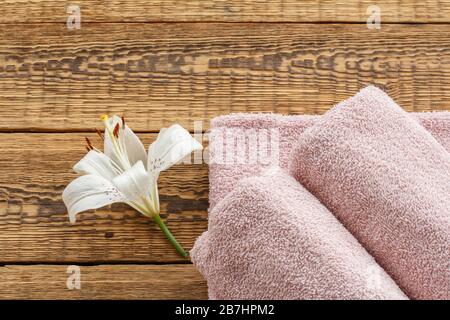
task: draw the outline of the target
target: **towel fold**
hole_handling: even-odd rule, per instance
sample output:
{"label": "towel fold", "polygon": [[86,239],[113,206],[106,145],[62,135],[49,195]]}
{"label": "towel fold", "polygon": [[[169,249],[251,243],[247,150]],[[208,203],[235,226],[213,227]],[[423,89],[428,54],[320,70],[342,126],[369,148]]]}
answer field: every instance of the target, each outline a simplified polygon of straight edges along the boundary
{"label": "towel fold", "polygon": [[[396,282],[411,299],[450,299],[449,261],[450,257],[450,153],[427,131],[383,92],[375,87],[367,87],[351,98],[341,103],[325,114],[319,121],[300,136],[291,156],[290,173],[325,205],[359,241]],[[428,118],[425,123],[441,132],[448,129],[431,124]],[[448,136],[434,135],[445,140]]]}
{"label": "towel fold", "polygon": [[209,229],[196,242],[191,252],[192,261],[207,280],[210,299],[403,299],[407,298],[394,282],[357,241],[321,203],[292,177],[280,169],[272,168],[263,175],[244,179],[209,213]]}

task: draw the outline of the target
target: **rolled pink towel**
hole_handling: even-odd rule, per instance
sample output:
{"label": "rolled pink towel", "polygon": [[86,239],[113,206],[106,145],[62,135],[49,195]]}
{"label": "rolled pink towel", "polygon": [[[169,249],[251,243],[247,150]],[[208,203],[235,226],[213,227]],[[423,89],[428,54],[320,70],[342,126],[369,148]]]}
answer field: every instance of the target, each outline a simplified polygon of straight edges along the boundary
{"label": "rolled pink towel", "polygon": [[207,280],[210,299],[408,299],[395,283],[356,240],[321,203],[292,177],[279,168],[272,168],[262,176],[244,179],[209,213],[209,229],[196,242],[190,253],[193,262]]}
{"label": "rolled pink towel", "polygon": [[[450,153],[426,130],[382,91],[374,87],[367,87],[351,98],[339,104],[327,113],[313,126],[300,135],[291,157],[290,173],[327,207],[368,251],[411,299],[450,299],[450,280],[449,276],[450,256]],[[448,142],[448,127],[438,127],[436,138]],[[425,119],[425,123],[433,129],[436,124]]]}
{"label": "rolled pink towel", "polygon": [[[209,172],[210,187],[209,194],[210,210],[214,207],[225,195],[233,189],[240,179],[260,173],[266,167],[277,164],[283,168],[288,168],[291,160],[290,156],[294,146],[298,143],[300,134],[318,122],[323,116],[300,115],[290,116],[275,114],[231,114],[214,118],[211,122],[211,130],[209,140],[210,159]],[[434,136],[436,140],[450,152],[450,112],[427,112],[423,113],[410,113],[415,119]],[[249,159],[257,153],[257,163],[246,162],[241,164],[242,157],[237,152],[243,148],[246,152],[244,156]],[[251,139],[256,134],[260,138],[265,138],[260,140]],[[277,150],[271,149],[277,145]],[[252,148],[255,143],[257,148]]]}

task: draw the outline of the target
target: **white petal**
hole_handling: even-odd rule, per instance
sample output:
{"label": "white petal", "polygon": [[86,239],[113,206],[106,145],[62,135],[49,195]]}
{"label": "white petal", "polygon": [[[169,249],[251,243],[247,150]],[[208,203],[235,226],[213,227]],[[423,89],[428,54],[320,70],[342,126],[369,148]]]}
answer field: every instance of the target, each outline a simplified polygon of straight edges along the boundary
{"label": "white petal", "polygon": [[111,182],[100,176],[90,174],[79,177],[71,182],[65,189],[62,196],[64,202],[68,210],[70,222],[74,224],[76,214],[87,210],[96,209],[112,203],[124,201],[124,197]]}
{"label": "white petal", "polygon": [[203,149],[202,145],[190,135],[191,134],[177,123],[166,129],[164,127],[160,132],[155,142],[152,143],[149,148],[147,169],[152,175],[157,177],[161,171],[165,170],[175,164],[194,151]]}
{"label": "white petal", "polygon": [[[147,162],[147,155],[144,147],[142,143],[135,133],[126,125],[124,127],[123,124],[122,119],[117,116],[113,116],[112,118],[108,119],[108,124],[111,130],[115,130],[114,129],[118,123],[119,124],[118,139],[124,155],[120,156],[117,152],[117,150],[112,143],[110,134],[105,130],[104,153],[109,157],[117,164],[122,165],[124,161],[124,157],[127,158],[131,166],[141,160],[144,164],[144,166]],[[122,167],[124,169],[128,169],[123,166]]]}
{"label": "white petal", "polygon": [[73,168],[74,171],[81,174],[92,174],[101,176],[110,181],[118,174],[117,168],[116,170],[112,164],[111,159],[104,154],[94,150],[90,150]]}
{"label": "white petal", "polygon": [[131,201],[140,200],[144,195],[144,197],[149,195],[150,187],[151,186],[148,174],[141,160],[131,168],[127,170],[123,173],[112,180],[117,189],[124,194],[127,199]]}
{"label": "white petal", "polygon": [[145,167],[147,161],[147,154],[144,147],[142,143],[135,133],[125,124],[125,129],[119,132],[119,139],[122,139],[122,142],[125,147],[127,155],[132,166],[141,160]]}
{"label": "white petal", "polygon": [[[127,169],[123,167],[123,161],[121,157],[118,153],[118,151],[114,146],[111,140],[111,137],[109,131],[105,127],[104,138],[104,151],[105,155],[109,157],[111,159],[123,169]],[[115,127],[117,123],[121,124],[121,119],[116,116],[112,116],[114,117],[108,119],[107,122],[110,129],[110,130],[114,130]]]}

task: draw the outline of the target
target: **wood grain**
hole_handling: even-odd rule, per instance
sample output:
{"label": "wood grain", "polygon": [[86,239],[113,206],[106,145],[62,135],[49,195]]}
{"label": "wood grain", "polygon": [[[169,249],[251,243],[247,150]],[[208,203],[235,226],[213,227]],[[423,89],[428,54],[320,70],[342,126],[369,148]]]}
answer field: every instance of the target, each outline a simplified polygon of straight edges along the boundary
{"label": "wood grain", "polygon": [[[125,205],[115,204],[110,208],[79,214],[75,225],[69,223],[66,209],[61,199],[62,190],[76,176],[70,168],[85,154],[83,136],[88,136],[99,147],[100,141],[93,133],[51,134],[18,134],[0,134],[0,263],[29,262],[45,263],[82,262],[185,262],[176,252],[153,222]],[[191,249],[196,238],[207,228],[208,186],[207,164],[180,164],[162,173],[159,182],[162,214],[172,232],[186,249]],[[145,146],[155,139],[156,134],[140,134]]]}
{"label": "wood grain", "polygon": [[334,1],[326,0],[263,0],[253,1],[231,0],[135,0],[131,1],[115,0],[79,0],[71,2],[64,0],[3,0],[0,5],[0,23],[59,22],[64,23],[67,18],[66,8],[68,4],[77,4],[81,8],[82,22],[144,22],[167,21],[175,22],[180,21],[251,22],[366,22],[368,16],[367,11],[368,6],[376,4],[381,8],[382,22],[412,22],[417,23],[450,22],[450,2],[446,0],[409,1],[387,0],[338,0]]}
{"label": "wood grain", "polygon": [[196,269],[191,265],[118,265],[80,266],[81,289],[68,290],[66,283],[69,276],[66,265],[32,265],[28,266],[6,265],[0,267],[0,299],[207,299],[207,293],[206,283]]}
{"label": "wood grain", "polygon": [[[367,84],[375,84],[383,88],[407,111],[450,110],[450,0],[405,1],[391,0],[305,0],[266,0],[252,1],[230,0],[80,0],[73,2],[81,7],[81,29],[69,31],[66,26],[68,0],[5,0],[0,2],[0,130],[0,212],[0,299],[206,299],[206,284],[194,267],[179,257],[151,220],[122,205],[80,214],[76,224],[70,226],[61,195],[63,188],[76,176],[70,168],[85,153],[83,138],[87,135],[98,145],[92,130],[100,127],[99,114],[123,114],[147,145],[152,141],[161,127],[176,121],[193,131],[195,121],[204,121],[198,130],[206,130],[211,117],[232,112],[266,112],[322,114],[334,104],[350,96]],[[176,166],[162,175],[159,183],[163,215],[170,229],[186,249],[190,249],[196,238],[207,228],[208,182],[207,165],[192,165]],[[81,264],[81,290],[67,290],[67,268],[70,264]],[[374,4],[381,8],[381,30],[370,30],[366,28],[367,7]]]}
{"label": "wood grain", "polygon": [[127,116],[136,130],[156,132],[161,127],[176,121],[192,130],[194,120],[204,120],[203,129],[207,128],[209,119],[217,115],[231,112],[258,111],[296,114],[301,113],[321,114],[339,101],[352,95],[360,88],[371,83],[383,87],[407,111],[450,110],[450,25],[383,25],[382,30],[369,30],[363,25],[241,24],[199,23],[135,24],[91,24],[71,33],[62,25],[49,24],[35,25],[10,25],[0,31],[0,131],[78,131],[93,130],[98,124],[99,113],[118,113]]}

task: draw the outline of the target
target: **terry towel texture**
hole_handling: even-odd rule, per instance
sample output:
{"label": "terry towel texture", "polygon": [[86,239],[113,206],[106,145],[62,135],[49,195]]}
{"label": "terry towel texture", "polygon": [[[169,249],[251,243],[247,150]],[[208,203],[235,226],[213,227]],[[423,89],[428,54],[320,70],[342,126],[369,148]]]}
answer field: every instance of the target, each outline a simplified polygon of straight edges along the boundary
{"label": "terry towel texture", "polygon": [[[210,155],[209,172],[210,189],[209,194],[210,210],[229,192],[230,192],[240,179],[260,173],[265,167],[277,164],[283,168],[287,169],[289,165],[291,152],[303,132],[318,122],[324,116],[310,115],[302,115],[290,116],[274,114],[232,114],[214,118],[211,122],[211,128],[209,138],[209,151]],[[424,113],[409,113],[450,153],[450,112],[426,112]],[[258,156],[255,164],[239,163],[238,149],[246,149],[245,157],[250,160],[255,152]],[[271,140],[278,140],[278,147],[276,151],[271,150],[273,145],[277,145]],[[255,132],[259,138],[255,144],[253,137]],[[369,87],[369,91],[377,88]],[[263,139],[266,135],[268,139]]]}
{"label": "terry towel texture", "polygon": [[321,203],[292,177],[281,169],[272,168],[264,176],[243,179],[209,214],[209,230],[202,235],[191,252],[193,262],[208,281],[209,298],[214,299],[408,299],[394,282],[357,241]]}
{"label": "terry towel texture", "polygon": [[[406,114],[378,88],[370,87],[336,107],[325,116],[285,116],[269,114],[236,114],[212,119],[210,139],[210,214],[209,230],[198,239],[191,253],[193,260],[208,281],[210,298],[332,298],[390,298],[395,290],[376,292],[361,291],[362,280],[356,276],[355,283],[341,292],[323,290],[330,279],[322,275],[323,283],[311,274],[303,280],[295,269],[312,270],[317,266],[308,264],[310,260],[296,260],[296,255],[283,239],[288,230],[276,225],[282,215],[283,226],[290,225],[289,234],[303,245],[310,244],[306,251],[310,255],[314,252],[326,256],[326,244],[318,239],[333,240],[333,234],[310,225],[305,211],[289,209],[304,203],[299,198],[313,197],[299,184],[280,173],[283,183],[275,177],[254,177],[240,181],[245,177],[257,175],[270,165],[277,164],[284,168],[291,167],[291,172],[342,221],[345,226],[383,266],[410,298],[448,298],[449,225],[448,152],[450,148],[450,112]],[[352,260],[347,256],[336,269],[336,259],[331,259],[316,271],[331,270],[338,272],[342,279],[346,277],[346,268],[340,268]],[[252,272],[252,264],[265,264],[269,270],[264,273],[273,275],[267,279],[256,279]],[[271,198],[271,206],[266,204],[259,219],[252,205],[254,199]],[[313,206],[316,219],[334,218],[335,231],[342,227],[336,218]],[[299,225],[314,229],[316,243],[299,231]],[[340,115],[342,109],[361,104],[361,113]],[[374,107],[389,110],[390,116],[379,117],[384,111],[372,112]],[[278,189],[298,196],[288,201]],[[355,272],[360,275],[367,260],[362,259]],[[295,293],[289,290],[289,283],[295,283],[294,287],[303,289]],[[338,232],[338,242],[350,241],[343,234]],[[297,266],[288,270],[283,267],[286,261]],[[364,110],[378,119],[366,120]],[[430,206],[431,201],[442,201],[439,207]],[[419,187],[413,187],[413,178],[420,181]],[[383,284],[389,283],[387,275],[383,272]],[[265,259],[257,259],[256,252],[264,254]],[[241,217],[251,224],[243,227]],[[352,248],[358,255],[365,250]],[[374,210],[361,213],[362,207]],[[277,251],[267,252],[265,245]],[[235,244],[241,250],[234,250],[231,243]],[[264,242],[258,242],[258,235],[264,238]],[[247,160],[240,164],[243,153]],[[397,152],[406,149],[406,156]],[[281,277],[279,269],[288,274]],[[290,157],[295,148],[296,157]],[[333,124],[326,125],[329,117]],[[307,281],[315,278],[319,283]],[[414,178],[410,172],[418,172]],[[321,246],[322,252],[313,246]],[[359,138],[354,141],[353,133]],[[223,292],[228,287],[230,293]]]}
{"label": "terry towel texture", "polygon": [[417,299],[450,299],[449,263],[450,257],[450,154],[423,128],[382,91],[371,86],[333,108],[315,125],[301,135],[292,155],[290,172],[327,207],[375,258],[380,265],[391,275],[409,297]]}

